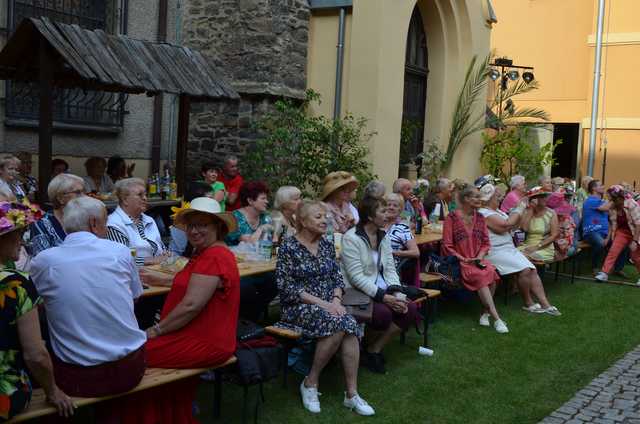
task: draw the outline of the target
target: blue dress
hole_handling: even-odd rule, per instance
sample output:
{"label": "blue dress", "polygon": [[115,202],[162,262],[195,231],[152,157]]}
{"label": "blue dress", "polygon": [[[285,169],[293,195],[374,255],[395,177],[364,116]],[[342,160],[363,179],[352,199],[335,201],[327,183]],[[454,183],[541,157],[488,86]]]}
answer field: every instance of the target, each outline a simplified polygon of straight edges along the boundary
{"label": "blue dress", "polygon": [[320,240],[317,256],[313,254],[294,237],[286,237],[279,248],[276,267],[276,279],[280,296],[281,316],[281,323],[298,331],[308,338],[318,338],[330,336],[341,331],[361,337],[362,333],[361,328],[351,315],[333,316],[319,306],[304,303],[300,297],[302,291],[331,303],[335,288],[344,288],[344,281],[337,261],[334,247],[332,243],[323,238]]}

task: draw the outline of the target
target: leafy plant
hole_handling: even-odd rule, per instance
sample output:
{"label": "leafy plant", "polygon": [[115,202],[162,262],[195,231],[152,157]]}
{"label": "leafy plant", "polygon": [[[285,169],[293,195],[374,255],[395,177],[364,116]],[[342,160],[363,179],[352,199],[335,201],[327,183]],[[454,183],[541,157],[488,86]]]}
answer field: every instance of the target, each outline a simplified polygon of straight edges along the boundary
{"label": "leafy plant", "polygon": [[308,89],[305,100],[297,104],[289,100],[278,100],[272,110],[263,116],[255,125],[261,136],[249,150],[242,163],[244,178],[264,181],[274,190],[283,185],[292,185],[302,189],[304,197],[315,197],[321,192],[323,178],[330,172],[343,170],[353,173],[362,186],[375,178],[371,171],[371,165],[367,159],[369,153],[368,142],[375,133],[366,131],[366,118],[357,118],[350,114],[341,119],[334,120],[321,116],[312,116],[306,112],[311,102],[320,102],[320,94]]}
{"label": "leafy plant", "polygon": [[487,84],[488,78],[490,56],[488,56],[476,66],[477,56],[474,56],[471,61],[466,73],[463,85],[458,97],[455,108],[449,138],[449,142],[445,156],[444,167],[446,168],[450,165],[455,153],[464,140],[470,135],[484,128],[485,118],[484,110],[480,113],[474,116],[474,107]]}
{"label": "leafy plant", "polygon": [[[474,116],[474,108],[489,80],[491,56],[487,56],[482,62],[477,63],[477,56],[473,56],[466,73],[463,85],[456,102],[445,160],[444,167],[448,167],[453,159],[456,151],[468,136],[487,127],[503,129],[516,125],[535,125],[531,120],[550,121],[548,113],[541,109],[528,107],[519,108],[513,101],[513,97],[538,89],[540,84],[535,80],[528,83],[520,79],[506,86],[505,90],[500,89],[501,80],[499,77],[495,82],[495,95],[487,105],[488,110],[493,114],[488,120],[485,108]],[[499,110],[502,103],[502,111]]]}
{"label": "leafy plant", "polygon": [[438,178],[440,177],[445,163],[446,156],[440,147],[440,145],[434,140],[428,140],[424,142],[423,152],[417,156],[421,161],[421,168],[419,174],[422,178],[426,179],[433,186]]}
{"label": "leafy plant", "polygon": [[420,122],[416,120],[404,119],[401,126],[400,149],[400,164],[406,164],[415,163],[417,158],[416,153],[416,147],[414,141],[414,135],[416,131],[421,131],[423,127]]}
{"label": "leafy plant", "polygon": [[557,164],[553,155],[557,146],[562,143],[562,139],[539,147],[534,144],[529,132],[530,128],[526,126],[516,126],[497,132],[493,135],[482,134],[484,143],[481,155],[481,163],[485,171],[503,181],[509,181],[513,175],[522,175],[529,180],[534,180],[542,174],[544,167]]}

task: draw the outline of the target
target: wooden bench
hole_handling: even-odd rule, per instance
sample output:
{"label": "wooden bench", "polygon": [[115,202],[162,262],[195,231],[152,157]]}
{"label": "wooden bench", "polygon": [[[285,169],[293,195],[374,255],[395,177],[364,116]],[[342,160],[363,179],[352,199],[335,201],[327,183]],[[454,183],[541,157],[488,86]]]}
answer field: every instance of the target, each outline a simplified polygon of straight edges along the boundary
{"label": "wooden bench", "polygon": [[[423,346],[428,347],[428,337],[429,323],[432,313],[434,313],[437,300],[441,295],[441,291],[439,290],[422,288],[420,289],[424,294],[424,296],[412,301],[422,309],[423,323]],[[406,338],[406,332],[401,333],[401,343],[405,344]],[[422,280],[422,273],[421,275],[421,282]]]}
{"label": "wooden bench", "polygon": [[422,272],[424,273],[420,273],[420,281],[423,287],[429,284],[441,282],[442,278],[439,274],[435,273],[427,272]]}
{"label": "wooden bench", "polygon": [[265,332],[279,340],[284,349],[283,360],[283,388],[287,388],[288,374],[288,354],[291,349],[302,336],[302,334],[296,331],[275,326],[265,326]]}
{"label": "wooden bench", "polygon": [[[187,378],[199,375],[208,370],[207,368],[187,369],[175,369],[147,368],[146,372],[139,384],[133,390],[119,394],[109,396],[93,398],[86,398],[74,397],[73,400],[77,407],[81,407],[120,397]],[[25,411],[8,421],[8,423],[14,423],[21,422],[57,413],[57,409],[48,403],[43,389],[34,389],[30,405]],[[221,395],[221,378],[216,378],[214,392],[214,413],[217,417],[220,413]],[[237,361],[237,357],[233,356],[223,364],[214,369],[216,371],[233,364]]]}

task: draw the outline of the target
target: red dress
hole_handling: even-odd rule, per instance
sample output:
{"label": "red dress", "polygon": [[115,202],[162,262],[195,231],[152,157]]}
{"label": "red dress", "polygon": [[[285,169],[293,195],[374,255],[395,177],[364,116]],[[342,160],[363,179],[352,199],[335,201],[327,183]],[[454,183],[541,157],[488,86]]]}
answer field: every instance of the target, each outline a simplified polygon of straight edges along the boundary
{"label": "red dress", "polygon": [[236,350],[236,333],[240,295],[239,272],[234,254],[224,246],[211,246],[189,261],[185,268],[175,276],[171,290],[167,296],[161,315],[162,320],[181,302],[186,293],[190,278],[193,273],[204,275],[218,276],[221,280],[219,287],[206,305],[195,318],[180,330],[149,340],[146,345],[148,367],[163,368],[195,368],[216,366],[228,360]]}
{"label": "red dress", "polygon": [[[148,340],[145,346],[148,367],[163,368],[202,368],[213,367],[223,363],[233,355],[236,349],[236,334],[240,296],[239,273],[235,257],[229,249],[223,246],[211,246],[198,255],[192,258],[182,271],[175,276],[173,284],[165,302],[161,315],[163,319],[181,302],[185,295],[192,274],[216,276],[221,280],[218,288],[205,306],[193,320],[177,331]],[[192,403],[195,399],[199,378],[195,377],[144,391],[120,400],[127,403],[128,415],[122,422],[126,424],[178,424],[197,423],[192,414]]]}
{"label": "red dress", "polygon": [[468,290],[474,291],[487,286],[499,280],[499,276],[494,266],[488,261],[483,259],[482,262],[487,268],[483,269],[478,268],[475,264],[463,262],[462,259],[473,258],[486,254],[490,249],[490,243],[488,231],[484,218],[476,211],[473,218],[473,226],[471,232],[466,228],[458,210],[449,214],[444,223],[443,231],[442,254],[447,255],[455,256],[460,259],[460,263],[462,282]]}

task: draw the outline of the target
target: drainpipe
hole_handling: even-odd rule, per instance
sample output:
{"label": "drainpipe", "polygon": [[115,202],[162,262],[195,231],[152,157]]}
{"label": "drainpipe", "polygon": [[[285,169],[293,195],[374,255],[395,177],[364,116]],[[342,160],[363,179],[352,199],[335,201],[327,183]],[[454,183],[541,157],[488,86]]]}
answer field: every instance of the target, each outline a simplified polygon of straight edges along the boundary
{"label": "drainpipe", "polygon": [[593,175],[594,169],[596,143],[597,123],[599,96],[600,87],[601,67],[602,39],[604,14],[605,0],[599,0],[598,20],[597,25],[596,46],[594,72],[593,91],[591,117],[591,122],[588,159],[587,175]]}
{"label": "drainpipe", "polygon": [[[152,139],[151,150],[151,167],[152,173],[156,173],[160,171],[160,162],[162,138],[162,125],[163,101],[164,97],[162,93],[158,93],[154,98],[153,109]],[[168,0],[159,0],[158,24],[157,41],[161,43],[166,42],[167,36]]]}
{"label": "drainpipe", "polygon": [[341,115],[342,87],[343,72],[344,54],[345,32],[346,8],[340,7],[338,36],[336,74],[335,87],[334,104],[334,112],[333,116],[334,120],[338,120]]}

